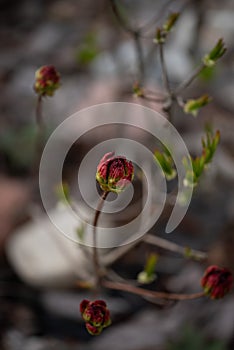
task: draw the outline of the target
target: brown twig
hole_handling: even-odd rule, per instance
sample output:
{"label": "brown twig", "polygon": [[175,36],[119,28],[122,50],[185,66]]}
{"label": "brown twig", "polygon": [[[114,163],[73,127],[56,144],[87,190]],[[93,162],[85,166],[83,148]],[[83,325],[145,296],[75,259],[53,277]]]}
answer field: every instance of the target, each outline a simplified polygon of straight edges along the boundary
{"label": "brown twig", "polygon": [[36,121],[38,128],[41,128],[43,126],[42,111],[42,96],[43,95],[39,94],[37,99],[36,112]]}
{"label": "brown twig", "polygon": [[119,11],[118,7],[115,0],[110,0],[110,4],[113,12],[117,20],[122,28],[127,32],[131,34],[133,34],[135,31],[135,29],[128,25],[121,15]]}
{"label": "brown twig", "polygon": [[97,290],[99,289],[101,280],[101,277],[99,260],[97,248],[97,237],[96,232],[98,220],[101,213],[102,208],[105,200],[106,199],[109,192],[103,192],[103,193],[98,204],[95,214],[93,222],[93,262],[95,275],[96,281],[95,285]]}
{"label": "brown twig", "polygon": [[103,279],[102,282],[102,286],[103,286],[109,289],[124,291],[134,294],[142,296],[147,297],[158,299],[177,300],[191,300],[200,298],[204,296],[204,291],[200,292],[191,294],[183,294],[171,293],[154,291],[148,290],[134,286],[130,284],[118,282],[115,282]]}
{"label": "brown twig", "polygon": [[155,29],[155,27],[157,23],[163,16],[165,12],[170,5],[174,0],[169,0],[163,4],[162,8],[158,11],[156,15],[155,15],[146,23],[140,28],[141,32],[147,32],[153,25]]}
{"label": "brown twig", "polygon": [[188,247],[184,247],[177,244],[173,242],[171,242],[165,239],[150,234],[146,234],[143,239],[146,243],[157,246],[166,250],[168,250],[182,255],[185,257],[193,259],[200,261],[207,259],[207,253],[197,250],[192,249]]}
{"label": "brown twig", "polygon": [[201,63],[188,78],[184,81],[175,89],[174,93],[177,95],[180,93],[190,85],[197,77],[203,70],[205,67],[206,66],[202,63]]}
{"label": "brown twig", "polygon": [[168,95],[168,98],[166,102],[163,107],[164,111],[166,112],[168,116],[168,119],[171,123],[172,119],[172,113],[171,108],[172,110],[173,96],[174,96],[172,92],[170,87],[168,75],[168,71],[166,65],[164,55],[164,45],[163,43],[159,43],[159,52],[160,62],[162,70],[162,77],[163,85],[165,90]]}
{"label": "brown twig", "polygon": [[38,95],[36,106],[35,117],[35,119],[37,127],[37,132],[35,144],[35,150],[34,159],[32,163],[32,165],[31,172],[33,176],[37,174],[39,169],[40,160],[43,149],[43,145],[45,130],[42,113],[42,95]]}
{"label": "brown twig", "polygon": [[137,78],[140,83],[143,83],[145,74],[145,68],[143,50],[141,40],[141,30],[140,30],[129,25],[120,14],[118,7],[115,0],[110,0],[111,7],[114,14],[121,27],[128,33],[132,36],[135,46],[136,54],[137,58],[138,72],[138,78]]}
{"label": "brown twig", "polygon": [[165,99],[161,98],[153,97],[145,95],[141,95],[143,96],[136,96],[146,101],[157,103],[164,103],[165,101]]}
{"label": "brown twig", "polygon": [[171,90],[170,88],[168,74],[166,65],[164,55],[164,45],[163,43],[159,43],[159,52],[160,60],[162,71],[162,76],[163,84],[165,89],[169,96],[170,94],[171,96]]}
{"label": "brown twig", "polygon": [[133,32],[133,36],[137,55],[138,73],[138,80],[141,85],[144,82],[145,72],[144,58],[142,44],[141,45],[140,31],[137,31],[137,30]]}

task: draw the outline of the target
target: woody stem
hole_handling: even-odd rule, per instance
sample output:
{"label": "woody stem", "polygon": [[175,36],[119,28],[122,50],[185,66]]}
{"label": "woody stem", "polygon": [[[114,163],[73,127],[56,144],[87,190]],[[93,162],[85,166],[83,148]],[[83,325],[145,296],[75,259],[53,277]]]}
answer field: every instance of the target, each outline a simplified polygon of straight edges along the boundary
{"label": "woody stem", "polygon": [[97,291],[100,287],[101,283],[101,278],[102,276],[100,270],[99,258],[98,254],[97,245],[97,236],[96,232],[97,228],[98,220],[100,216],[101,212],[105,199],[106,199],[109,192],[103,192],[103,193],[97,206],[93,222],[93,264],[95,275],[95,279],[96,279],[95,283],[96,289]]}
{"label": "woody stem", "polygon": [[35,119],[37,127],[37,132],[35,144],[35,153],[31,171],[32,175],[36,175],[37,174],[39,169],[40,159],[42,153],[43,147],[43,140],[45,128],[43,120],[42,111],[42,102],[43,96],[39,94],[37,101],[35,115]]}
{"label": "woody stem", "polygon": [[200,298],[204,296],[204,292],[200,292],[191,294],[183,294],[171,293],[154,291],[148,290],[134,286],[130,284],[126,283],[115,282],[111,281],[103,280],[102,283],[103,286],[109,289],[125,291],[131,293],[142,296],[152,298],[158,299],[177,300],[191,300]]}

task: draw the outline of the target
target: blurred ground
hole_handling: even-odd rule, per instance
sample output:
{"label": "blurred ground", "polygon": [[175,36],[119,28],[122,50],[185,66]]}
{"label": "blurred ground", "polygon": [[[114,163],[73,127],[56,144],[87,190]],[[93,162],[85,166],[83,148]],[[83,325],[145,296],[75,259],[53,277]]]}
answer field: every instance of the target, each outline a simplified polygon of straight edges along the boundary
{"label": "blurred ground", "polygon": [[[75,0],[23,1],[1,0],[0,5],[0,91],[0,266],[0,322],[1,350],[71,350],[75,349],[96,350],[109,346],[114,350],[123,349],[146,350],[179,349],[234,349],[234,294],[216,303],[205,300],[181,303],[165,307],[153,306],[137,298],[121,293],[109,294],[111,308],[114,310],[115,322],[101,337],[93,339],[87,335],[82,325],[78,310],[79,301],[87,295],[70,288],[61,290],[32,287],[20,279],[13,270],[4,253],[6,242],[14,230],[28,220],[31,214],[30,190],[31,186],[30,163],[32,156],[36,98],[33,87],[35,69],[45,64],[54,64],[62,76],[62,85],[53,98],[45,99],[44,114],[50,132],[71,114],[81,109],[98,103],[116,101],[127,101],[142,102],[132,97],[131,86],[138,76],[134,46],[129,35],[120,28],[111,11],[108,1]],[[200,137],[205,122],[210,120],[221,133],[221,143],[211,168],[196,192],[187,216],[174,235],[168,238],[176,242],[209,251],[210,262],[227,266],[234,271],[234,198],[234,122],[233,118],[234,106],[234,41],[234,4],[232,0],[174,1],[167,7],[172,11],[183,9],[181,18],[168,44],[166,55],[172,85],[179,83],[188,73],[203,54],[210,49],[219,37],[223,37],[229,49],[214,71],[191,86],[185,95],[196,97],[206,92],[213,96],[213,102],[201,111],[197,119],[177,111],[174,117],[175,126],[183,135],[190,150],[196,152],[200,143]],[[196,282],[202,274],[203,267],[195,263],[187,263],[172,254],[166,255],[162,253],[158,267],[159,283],[162,287],[177,291],[196,291]],[[148,22],[162,7],[163,1],[122,0],[121,4],[126,7],[131,23],[138,26]],[[145,84],[160,91],[161,79],[156,50],[151,50],[155,26],[146,33],[144,44],[145,56],[150,52],[146,70]],[[143,256],[149,248],[143,245],[115,267],[132,277],[138,271],[143,261],[135,257]],[[200,337],[200,343],[193,347],[194,341]],[[165,236],[159,224],[159,235]],[[148,104],[152,107],[159,109],[160,105]]]}

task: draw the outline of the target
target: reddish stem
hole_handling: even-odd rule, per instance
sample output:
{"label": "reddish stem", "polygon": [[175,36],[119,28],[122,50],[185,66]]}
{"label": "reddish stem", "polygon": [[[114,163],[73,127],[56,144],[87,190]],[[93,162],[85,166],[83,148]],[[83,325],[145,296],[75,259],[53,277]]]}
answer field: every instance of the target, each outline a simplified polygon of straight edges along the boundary
{"label": "reddish stem", "polygon": [[105,200],[106,199],[109,192],[103,192],[103,193],[98,204],[95,214],[93,222],[93,262],[96,280],[95,284],[97,291],[100,287],[101,283],[101,277],[99,260],[97,248],[97,237],[96,232],[98,220],[101,213],[102,208]]}
{"label": "reddish stem", "polygon": [[136,287],[132,285],[124,283],[108,281],[103,279],[102,284],[102,285],[107,288],[111,289],[124,291],[142,296],[147,297],[159,299],[178,300],[191,300],[200,298],[204,296],[204,292],[200,292],[191,294],[184,294],[170,293],[162,292],[147,290],[142,288]]}

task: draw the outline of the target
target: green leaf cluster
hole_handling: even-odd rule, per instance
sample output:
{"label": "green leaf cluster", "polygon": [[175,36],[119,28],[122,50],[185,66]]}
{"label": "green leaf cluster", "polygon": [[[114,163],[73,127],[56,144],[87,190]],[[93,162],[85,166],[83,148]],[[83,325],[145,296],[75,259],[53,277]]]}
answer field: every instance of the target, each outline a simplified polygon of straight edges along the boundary
{"label": "green leaf cluster", "polygon": [[171,32],[175,25],[178,19],[180,14],[178,13],[171,13],[167,18],[165,22],[161,28],[157,28],[155,35],[155,37],[153,41],[158,44],[163,44],[165,41],[169,33]]}
{"label": "green leaf cluster", "polygon": [[188,159],[186,158],[183,159],[183,163],[186,170],[186,175],[184,181],[184,185],[193,187],[197,185],[200,178],[208,164],[212,161],[215,152],[217,148],[217,146],[220,140],[220,133],[218,130],[214,135],[211,130],[207,130],[206,135],[206,136],[202,138],[202,155],[195,158],[191,158],[192,166],[192,172],[191,170]]}
{"label": "green leaf cluster", "polygon": [[184,106],[184,112],[188,114],[189,113],[196,117],[200,109],[201,108],[208,104],[212,99],[206,94],[196,99],[191,99],[187,100],[187,101]]}
{"label": "green leaf cluster", "polygon": [[222,57],[226,51],[227,50],[225,46],[224,42],[222,38],[221,37],[213,48],[208,54],[204,56],[203,60],[203,64],[204,62],[205,66],[210,67],[214,66],[218,59]]}
{"label": "green leaf cluster", "polygon": [[99,52],[99,50],[97,42],[97,37],[95,33],[88,33],[85,38],[82,44],[77,48],[76,55],[76,60],[79,65],[85,66],[89,64],[95,59]]}
{"label": "green leaf cluster", "polygon": [[133,85],[133,92],[134,96],[139,97],[144,97],[144,93],[143,89],[139,83],[140,82],[135,82]]}
{"label": "green leaf cluster", "polygon": [[156,265],[158,261],[158,255],[153,253],[148,256],[148,257],[143,271],[140,272],[137,277],[138,282],[142,284],[148,284],[153,282],[156,278],[155,269],[156,269]]}
{"label": "green leaf cluster", "polygon": [[174,167],[174,163],[170,153],[166,147],[165,150],[162,152],[158,150],[157,149],[154,153],[154,157],[155,159],[161,167],[162,170],[164,175],[168,181],[169,181],[175,178],[177,174],[177,173]]}

